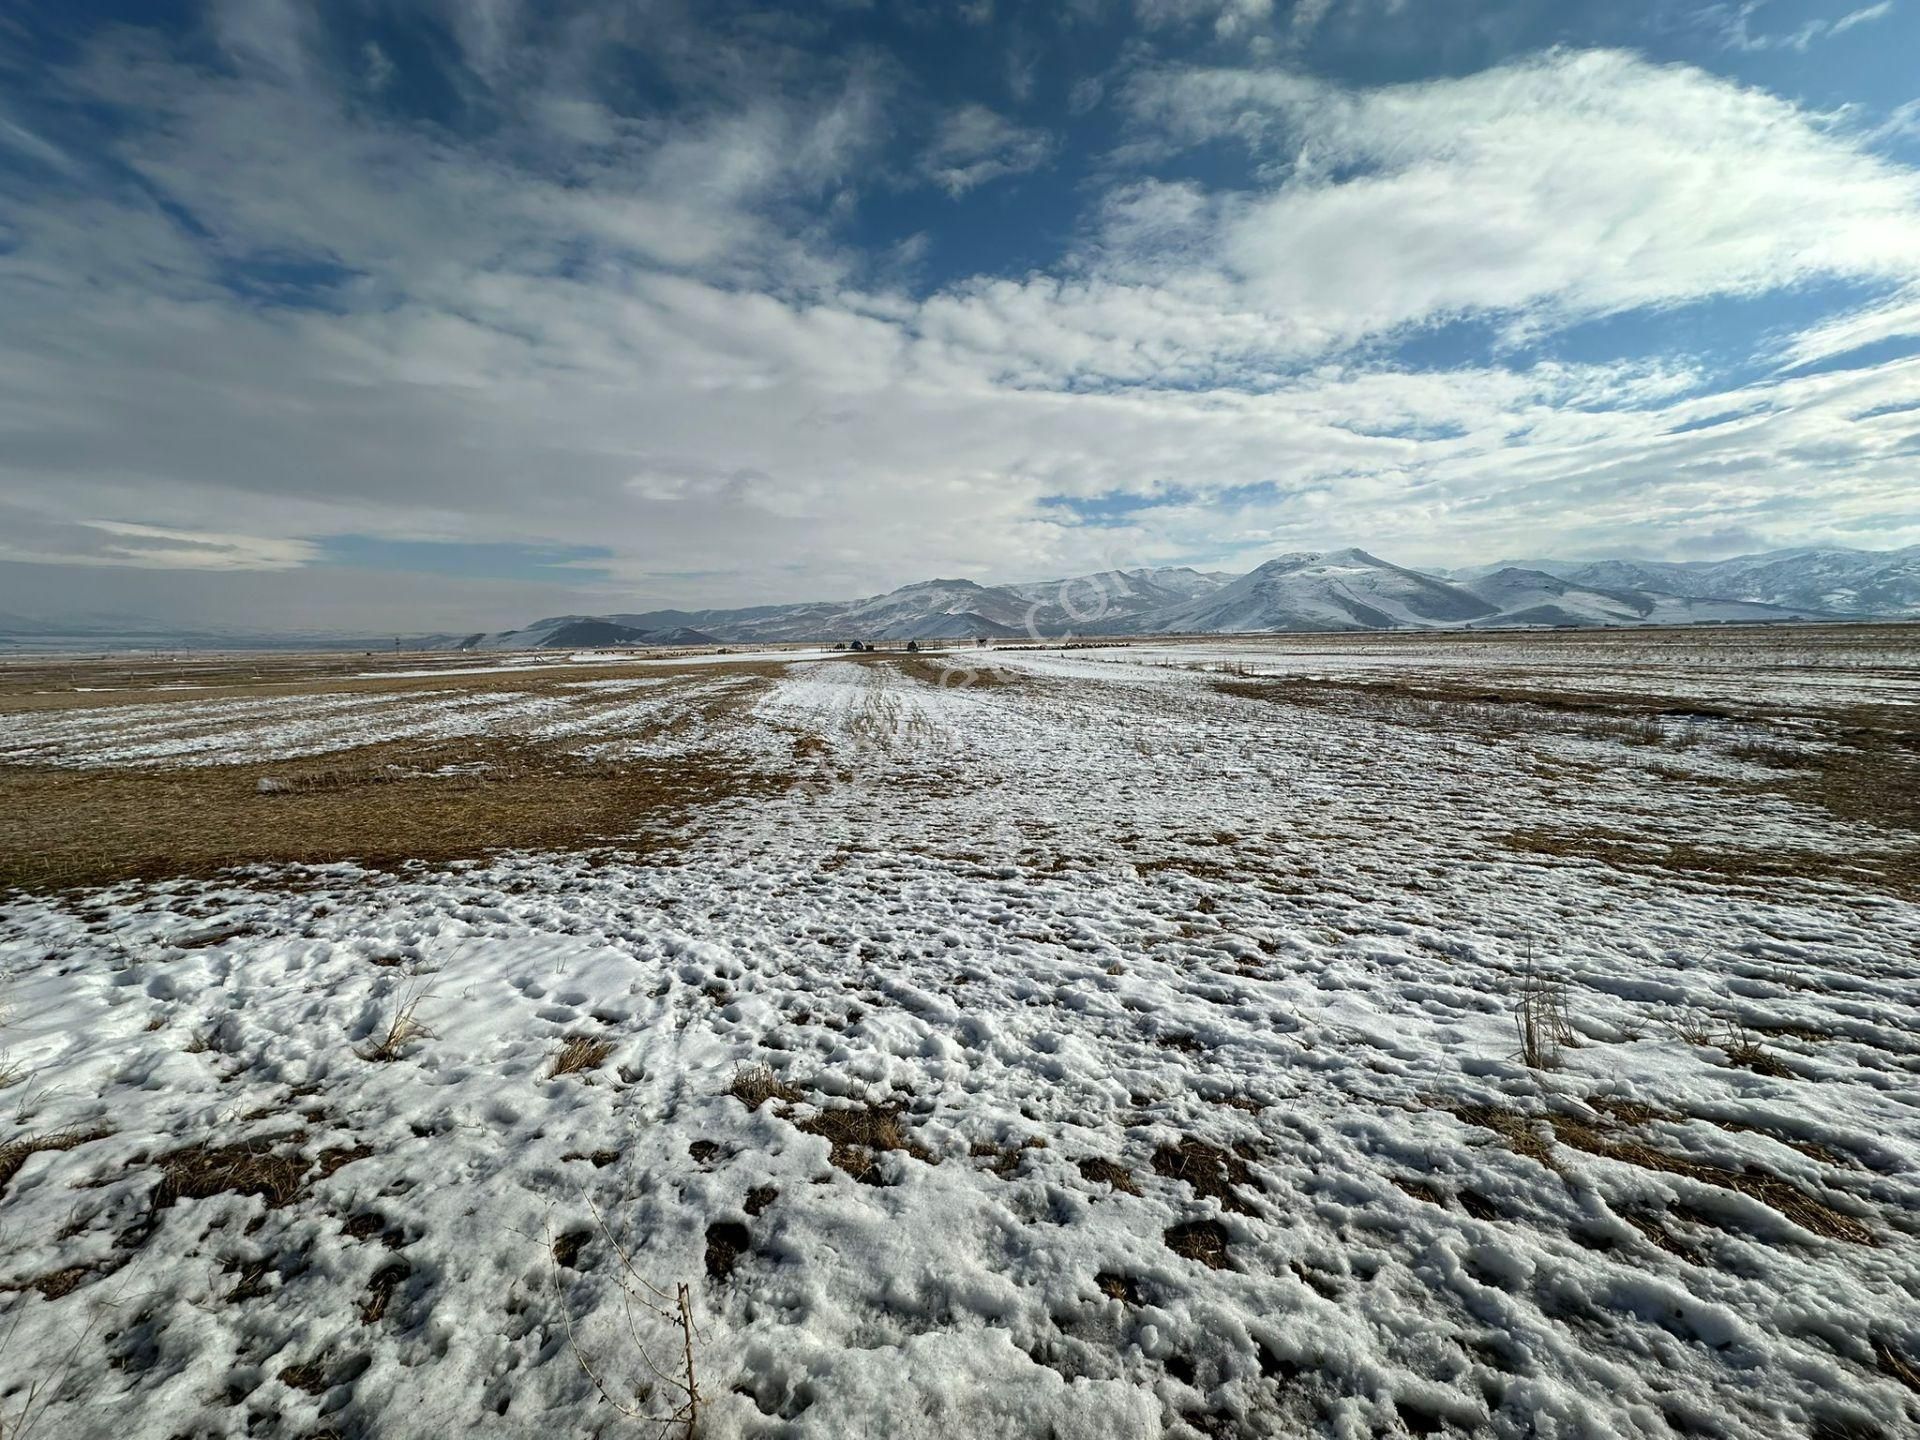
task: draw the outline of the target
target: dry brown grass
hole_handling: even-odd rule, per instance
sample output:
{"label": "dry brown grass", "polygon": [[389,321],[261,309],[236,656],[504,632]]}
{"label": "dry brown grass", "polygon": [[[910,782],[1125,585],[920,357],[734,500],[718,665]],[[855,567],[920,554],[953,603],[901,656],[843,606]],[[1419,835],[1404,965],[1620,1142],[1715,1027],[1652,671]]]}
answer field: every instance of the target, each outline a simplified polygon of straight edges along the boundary
{"label": "dry brown grass", "polygon": [[[507,848],[657,847],[660,825],[720,799],[775,789],[775,779],[747,772],[725,757],[595,762],[531,742],[484,738],[428,746],[376,745],[304,760],[160,770],[77,770],[0,765],[0,888],[40,889],[208,873],[255,863],[323,863],[352,859],[377,868],[476,857]],[[290,793],[261,795],[257,784],[266,777],[288,781]],[[436,776],[432,772],[452,765],[488,767],[474,774]]]}
{"label": "dry brown grass", "polygon": [[1907,1360],[1894,1349],[1890,1343],[1880,1337],[1874,1337],[1871,1342],[1877,1366],[1881,1371],[1915,1393],[1920,1395],[1920,1368]]}
{"label": "dry brown grass", "polygon": [[1125,1165],[1100,1157],[1092,1157],[1079,1160],[1077,1166],[1082,1176],[1092,1183],[1110,1185],[1115,1191],[1135,1196],[1141,1193],[1131,1171]]}
{"label": "dry brown grass", "polygon": [[1574,1034],[1570,1021],[1564,986],[1542,973],[1529,951],[1522,971],[1519,996],[1514,1006],[1522,1062],[1529,1068],[1540,1070],[1559,1068],[1562,1048],[1573,1042]]}
{"label": "dry brown grass", "polygon": [[1296,706],[1333,709],[1362,718],[1454,733],[1470,739],[1501,740],[1555,731],[1646,746],[1688,748],[1700,739],[1693,721],[1733,718],[1733,711],[1687,701],[1599,692],[1577,692],[1519,683],[1498,686],[1474,685],[1447,679],[1330,680],[1291,676],[1267,678],[1233,678],[1214,681],[1214,688],[1224,694]]}
{"label": "dry brown grass", "polygon": [[302,1130],[282,1136],[253,1138],[224,1144],[199,1143],[160,1156],[161,1179],[152,1196],[153,1211],[168,1209],[181,1199],[204,1199],[223,1194],[255,1195],[263,1198],[269,1208],[281,1208],[299,1198],[310,1184],[373,1152],[365,1147],[331,1147],[310,1159],[299,1148],[306,1137]]}
{"label": "dry brown grass", "polygon": [[746,1226],[734,1221],[719,1221],[709,1225],[706,1232],[705,1267],[710,1277],[721,1282],[729,1279],[740,1256],[751,1250],[751,1234]]}
{"label": "dry brown grass", "polygon": [[1704,845],[1684,840],[1660,840],[1597,829],[1569,832],[1537,828],[1515,831],[1493,837],[1500,844],[1519,853],[1596,861],[1616,869],[1667,872],[1707,878],[1727,883],[1766,887],[1784,880],[1802,880],[1884,891],[1905,898],[1920,898],[1920,849],[1863,850],[1840,854],[1775,846],[1759,851]]}
{"label": "dry brown grass", "polygon": [[386,1063],[399,1059],[410,1046],[419,1041],[435,1038],[435,1032],[417,1016],[418,1007],[430,997],[430,992],[417,991],[404,996],[397,1002],[384,1032],[378,1034],[357,1050],[361,1058],[371,1062]]}
{"label": "dry brown grass", "polygon": [[1011,1179],[1031,1152],[1047,1149],[1045,1140],[1034,1135],[1016,1145],[975,1144],[969,1151],[973,1159],[986,1161],[988,1170],[1000,1179]]}
{"label": "dry brown grass", "polygon": [[1228,1267],[1228,1235],[1224,1227],[1214,1220],[1203,1219],[1168,1227],[1163,1233],[1163,1241],[1174,1253],[1203,1264],[1212,1269],[1223,1269]]}
{"label": "dry brown grass", "polygon": [[802,1132],[823,1137],[830,1142],[830,1163],[855,1179],[868,1184],[882,1184],[878,1155],[899,1150],[931,1164],[934,1156],[912,1141],[900,1120],[903,1107],[898,1101],[879,1105],[851,1105],[823,1109],[810,1118],[794,1122]]}
{"label": "dry brown grass", "polygon": [[[1452,1111],[1465,1122],[1494,1130],[1510,1148],[1554,1170],[1552,1142],[1601,1157],[1661,1173],[1674,1175],[1748,1196],[1777,1211],[1801,1227],[1823,1237],[1867,1245],[1876,1244],[1874,1233],[1860,1220],[1790,1182],[1750,1164],[1738,1172],[1658,1149],[1629,1131],[1563,1114],[1532,1118],[1497,1107],[1464,1104]],[[1540,1134],[1543,1122],[1552,1140]]]}
{"label": "dry brown grass", "polygon": [[393,1294],[410,1275],[412,1268],[406,1261],[394,1260],[381,1267],[370,1280],[367,1294],[359,1308],[359,1317],[362,1325],[371,1325],[382,1319],[388,1310]]}
{"label": "dry brown grass", "polygon": [[84,1129],[75,1127],[38,1135],[22,1136],[0,1145],[0,1196],[4,1196],[12,1179],[34,1154],[66,1151],[107,1136],[112,1132],[102,1128]]}
{"label": "dry brown grass", "polygon": [[[396,693],[439,689],[523,689],[567,681],[633,677],[708,679],[715,673],[711,664],[671,664],[685,652],[647,651],[601,664],[545,664],[501,672],[497,667],[512,656],[448,652],[299,654],[266,652],[241,655],[189,654],[159,662],[147,657],[46,657],[0,660],[0,713],[52,709],[94,709],[163,703],[191,706],[198,701],[312,695]],[[726,673],[778,673],[782,662],[744,661],[729,666]],[[635,666],[633,658],[667,662]]]}
{"label": "dry brown grass", "polygon": [[993,665],[990,650],[965,649],[943,657],[913,654],[885,657],[903,674],[919,682],[941,688],[995,690],[1019,687],[1025,678],[1020,673]]}
{"label": "dry brown grass", "polygon": [[596,1069],[608,1059],[617,1047],[613,1041],[599,1037],[583,1036],[569,1036],[564,1039],[550,1061],[548,1072],[550,1078]]}
{"label": "dry brown grass", "polygon": [[1718,1042],[1730,1064],[1773,1078],[1796,1078],[1793,1070],[1761,1046],[1757,1038],[1743,1026],[1733,1022]]}
{"label": "dry brown grass", "polygon": [[[1854,707],[1844,712],[1833,749],[1821,751],[1781,783],[1787,794],[1806,803],[1818,805],[1839,818],[1920,836],[1920,729],[1909,716],[1891,707]],[[1920,883],[1908,892],[1920,895]],[[1908,852],[1909,864],[1913,863],[1916,852]]]}
{"label": "dry brown grass", "polygon": [[[15,1293],[31,1290],[36,1291],[48,1300],[60,1299],[77,1289],[88,1280],[110,1268],[106,1263],[72,1265],[48,1272],[25,1281],[0,1284],[0,1292]],[[0,1437],[10,1436],[11,1432],[0,1427]]]}
{"label": "dry brown grass", "polygon": [[1741,740],[1727,747],[1725,752],[1729,757],[1746,763],[1760,765],[1776,769],[1799,769],[1817,764],[1817,758],[1806,750],[1771,736],[1757,736]]}
{"label": "dry brown grass", "polygon": [[728,1087],[728,1092],[738,1099],[750,1110],[756,1110],[770,1099],[790,1104],[796,1103],[803,1098],[803,1092],[796,1087],[780,1080],[772,1069],[764,1063],[741,1066],[735,1073]]}
{"label": "dry brown grass", "polygon": [[1260,1193],[1261,1188],[1251,1173],[1243,1155],[1211,1145],[1194,1137],[1184,1137],[1175,1144],[1164,1144],[1156,1149],[1151,1162],[1153,1170],[1164,1177],[1184,1181],[1199,1195],[1216,1199],[1223,1209],[1251,1216],[1260,1213],[1240,1192]]}

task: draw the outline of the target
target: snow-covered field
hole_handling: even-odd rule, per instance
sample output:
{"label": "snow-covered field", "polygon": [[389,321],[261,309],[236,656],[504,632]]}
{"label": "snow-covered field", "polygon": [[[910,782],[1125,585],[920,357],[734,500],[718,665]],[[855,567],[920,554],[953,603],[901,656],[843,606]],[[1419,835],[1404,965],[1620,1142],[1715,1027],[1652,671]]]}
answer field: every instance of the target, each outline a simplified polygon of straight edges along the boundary
{"label": "snow-covered field", "polygon": [[[11,896],[0,910],[7,1086],[0,1109],[0,1436],[648,1436],[683,1405],[690,1356],[702,1436],[1538,1436],[1901,1437],[1920,1429],[1920,973],[1910,798],[1866,814],[1813,781],[1882,725],[1880,784],[1907,782],[1920,653],[1893,640],[1869,661],[1782,636],[1722,650],[1519,636],[1477,645],[1468,683],[1745,702],[1738,718],[1653,717],[1630,737],[1575,711],[1263,688],[1262,676],[1458,681],[1463,651],[1263,644],[1004,653],[972,684],[927,657],[785,658],[776,670],[570,675],[565,685],[236,699],[208,696],[0,715],[0,755],[25,768],[216,767],[418,737],[515,736],[608,760],[722,748],[783,783],[679,816],[666,849],[497,854],[439,868],[268,870]],[[1532,971],[1546,1054],[1523,1064],[1514,1010]]]}

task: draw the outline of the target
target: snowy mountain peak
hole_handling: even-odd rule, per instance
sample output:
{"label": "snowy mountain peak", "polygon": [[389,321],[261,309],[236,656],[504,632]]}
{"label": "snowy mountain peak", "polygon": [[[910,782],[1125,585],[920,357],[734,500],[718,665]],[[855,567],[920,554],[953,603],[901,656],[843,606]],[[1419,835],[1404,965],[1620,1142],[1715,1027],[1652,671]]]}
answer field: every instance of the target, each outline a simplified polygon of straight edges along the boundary
{"label": "snowy mountain peak", "polygon": [[1064,579],[996,586],[961,578],[925,580],[857,601],[715,610],[556,617],[480,642],[481,648],[519,648],[588,643],[643,644],[1050,637],[1074,634],[1148,634],[1763,622],[1808,618],[1920,615],[1920,546],[1887,553],[1812,546],[1712,562],[1538,560],[1459,570],[1446,577],[1398,566],[1360,547],[1280,553],[1240,577],[1184,567],[1113,569]]}

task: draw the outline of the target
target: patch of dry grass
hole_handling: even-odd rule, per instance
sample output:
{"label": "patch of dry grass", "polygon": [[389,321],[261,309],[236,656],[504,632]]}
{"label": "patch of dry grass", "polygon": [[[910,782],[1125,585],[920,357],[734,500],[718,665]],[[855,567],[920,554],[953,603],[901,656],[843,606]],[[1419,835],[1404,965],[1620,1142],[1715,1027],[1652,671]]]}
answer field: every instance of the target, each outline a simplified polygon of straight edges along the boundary
{"label": "patch of dry grass", "polygon": [[1082,1176],[1092,1183],[1110,1185],[1115,1191],[1135,1196],[1141,1193],[1131,1171],[1125,1165],[1100,1157],[1091,1157],[1079,1160],[1076,1165]]}
{"label": "patch of dry grass", "polygon": [[1520,1043],[1520,1059],[1529,1068],[1539,1070],[1558,1068],[1562,1048],[1572,1043],[1574,1036],[1570,1021],[1564,986],[1542,973],[1529,952],[1522,972],[1519,997],[1513,1006]]}
{"label": "patch of dry grass", "polygon": [[371,1062],[386,1063],[398,1060],[413,1043],[434,1038],[436,1033],[416,1015],[418,1008],[431,994],[427,992],[416,992],[405,996],[397,1002],[385,1030],[357,1050],[361,1058]]}
{"label": "patch of dry grass", "polygon": [[[0,808],[9,818],[0,831],[0,888],[44,889],[209,873],[256,863],[325,863],[351,859],[376,868],[478,857],[499,849],[658,845],[658,821],[673,821],[720,799],[777,789],[774,777],[747,772],[725,756],[593,761],[529,741],[474,739],[427,746],[388,744],[296,760],[157,770],[82,770],[0,764]],[[286,793],[259,794],[262,778],[286,781]],[[453,776],[432,773],[453,766],[481,768]]]}
{"label": "patch of dry grass", "polygon": [[780,1080],[772,1069],[764,1063],[741,1066],[735,1073],[728,1087],[728,1092],[743,1103],[750,1110],[756,1110],[770,1099],[790,1104],[796,1103],[803,1098],[803,1092],[796,1087]]}
{"label": "patch of dry grass", "polygon": [[1726,1055],[1729,1064],[1773,1078],[1796,1078],[1795,1072],[1783,1062],[1762,1047],[1755,1036],[1744,1027],[1736,1023],[1731,1025],[1717,1043]]}
{"label": "patch of dry grass", "polygon": [[0,1197],[4,1195],[13,1178],[33,1155],[48,1152],[63,1152],[105,1137],[112,1132],[102,1128],[84,1129],[75,1127],[38,1135],[25,1135],[0,1145]]}
{"label": "patch of dry grass", "polygon": [[1164,1242],[1174,1253],[1203,1264],[1212,1269],[1228,1268],[1228,1235],[1224,1227],[1215,1220],[1203,1219],[1167,1227],[1162,1234]]}
{"label": "patch of dry grass", "polygon": [[1872,1347],[1878,1369],[1915,1393],[1920,1395],[1920,1367],[1910,1362],[1897,1352],[1890,1343],[1879,1337],[1873,1337]]}
{"label": "patch of dry grass", "polygon": [[1248,1167],[1247,1156],[1212,1145],[1193,1137],[1184,1137],[1176,1143],[1160,1145],[1154,1153],[1150,1164],[1157,1174],[1187,1183],[1197,1195],[1214,1198],[1225,1210],[1256,1216],[1261,1213],[1239,1192],[1243,1190],[1258,1194],[1261,1189]]}
{"label": "patch of dry grass", "polygon": [[862,1183],[882,1184],[878,1155],[894,1151],[905,1152],[926,1163],[934,1163],[931,1153],[913,1142],[899,1118],[904,1107],[897,1101],[878,1105],[859,1104],[822,1109],[814,1116],[793,1123],[805,1133],[820,1136],[830,1141],[830,1163]]}
{"label": "patch of dry grass", "polygon": [[1500,740],[1556,732],[1654,747],[1689,748],[1700,740],[1696,721],[1732,719],[1732,711],[1688,701],[1562,690],[1522,684],[1499,686],[1471,685],[1445,679],[1332,680],[1290,676],[1285,677],[1220,679],[1213,684],[1220,693],[1290,705],[1334,709],[1362,718],[1459,734],[1469,739]]}
{"label": "patch of dry grass", "polygon": [[[1834,738],[1838,744],[1821,752],[1782,783],[1788,796],[1822,807],[1837,817],[1920,836],[1920,729],[1908,715],[1889,707],[1856,707],[1846,712]],[[1909,866],[1915,866],[1919,850],[1907,855]],[[1909,895],[1920,894],[1920,882],[1908,890]]]}
{"label": "patch of dry grass", "polygon": [[902,674],[919,682],[941,688],[995,690],[1020,687],[1025,677],[1021,673],[995,665],[991,659],[991,650],[967,649],[940,657],[919,654],[891,655],[887,658]]}
{"label": "patch of dry grass", "polygon": [[1920,850],[1857,851],[1841,854],[1776,846],[1759,851],[1702,845],[1683,840],[1656,840],[1596,828],[1577,832],[1532,828],[1491,837],[1499,844],[1518,853],[1595,861],[1616,869],[1664,871],[1764,887],[1785,880],[1803,880],[1885,891],[1906,898],[1920,898]]}
{"label": "patch of dry grass", "polygon": [[1017,1173],[1022,1163],[1031,1152],[1047,1148],[1045,1140],[1037,1136],[1030,1137],[1019,1144],[1002,1146],[988,1143],[976,1144],[970,1150],[971,1158],[987,1161],[987,1169],[1001,1180],[1010,1179]]}
{"label": "patch of dry grass", "polygon": [[708,1226],[706,1233],[705,1268],[711,1278],[723,1282],[729,1279],[740,1256],[751,1250],[751,1234],[746,1226],[734,1221],[719,1221]]}
{"label": "patch of dry grass", "polygon": [[550,1078],[596,1069],[606,1061],[617,1047],[613,1041],[599,1037],[583,1036],[569,1036],[564,1039],[550,1061],[548,1072]]}
{"label": "patch of dry grass", "polygon": [[373,1152],[365,1147],[330,1147],[311,1159],[298,1148],[306,1138],[304,1130],[277,1137],[260,1137],[222,1144],[199,1143],[160,1156],[161,1179],[153,1194],[151,1209],[156,1212],[169,1208],[182,1199],[204,1199],[223,1194],[255,1195],[263,1198],[269,1208],[281,1208],[299,1198],[310,1184],[357,1160],[368,1158]]}
{"label": "patch of dry grass", "polygon": [[362,1325],[371,1325],[382,1319],[389,1308],[393,1294],[411,1274],[412,1266],[403,1260],[392,1260],[377,1270],[369,1282],[367,1295],[359,1307],[359,1317]]}
{"label": "patch of dry grass", "polygon": [[[1857,1244],[1875,1245],[1875,1235],[1863,1222],[1780,1177],[1749,1164],[1739,1172],[1665,1151],[1624,1130],[1559,1113],[1533,1118],[1494,1106],[1462,1105],[1452,1110],[1464,1122],[1494,1130],[1508,1147],[1554,1170],[1552,1143],[1655,1172],[1679,1176],[1756,1199],[1813,1234]],[[1550,1142],[1541,1132],[1543,1126],[1552,1138]]]}

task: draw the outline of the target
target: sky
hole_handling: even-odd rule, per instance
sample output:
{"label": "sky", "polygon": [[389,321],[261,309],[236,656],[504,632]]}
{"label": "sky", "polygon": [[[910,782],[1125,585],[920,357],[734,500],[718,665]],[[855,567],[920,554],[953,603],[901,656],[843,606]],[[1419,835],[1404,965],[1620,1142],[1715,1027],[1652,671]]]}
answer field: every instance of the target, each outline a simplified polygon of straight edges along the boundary
{"label": "sky", "polygon": [[27,0],[0,13],[0,614],[324,631],[506,628],[544,614],[849,598],[936,576],[1000,582],[1177,563],[1241,572],[1281,552],[1357,545],[1409,566],[1462,566],[1516,556],[1709,558],[1806,543],[1891,548],[1920,541],[1920,1],[1112,0],[815,3],[779,9],[720,0]]}

